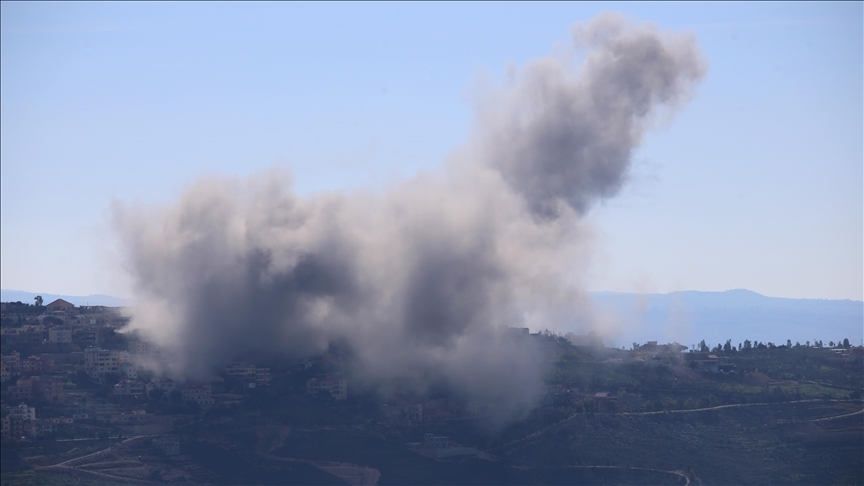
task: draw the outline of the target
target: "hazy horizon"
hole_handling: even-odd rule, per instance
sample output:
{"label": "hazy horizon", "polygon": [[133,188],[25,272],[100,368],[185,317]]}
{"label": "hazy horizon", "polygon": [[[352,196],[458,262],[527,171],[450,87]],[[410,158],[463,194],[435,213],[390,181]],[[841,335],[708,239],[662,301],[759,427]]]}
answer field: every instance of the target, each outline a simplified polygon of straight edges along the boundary
{"label": "hazy horizon", "polygon": [[739,288],[787,298],[864,299],[864,210],[862,206],[862,13],[860,4],[645,5],[641,4],[363,5],[30,4],[2,3],[2,247],[0,281],[5,288],[48,288],[66,294],[133,294],[110,222],[112,200],[169,205],[202,174],[244,178],[272,167],[291,172],[290,183],[297,195],[378,192],[418,174],[438,171],[471,134],[474,111],[487,95],[507,85],[507,72],[561,47],[573,22],[586,21],[602,11],[617,11],[634,20],[693,35],[704,53],[708,73],[688,104],[677,110],[676,121],[661,117],[634,150],[617,197],[603,200],[585,212],[586,263],[573,271],[586,290],[653,293],[690,289],[710,291]]}

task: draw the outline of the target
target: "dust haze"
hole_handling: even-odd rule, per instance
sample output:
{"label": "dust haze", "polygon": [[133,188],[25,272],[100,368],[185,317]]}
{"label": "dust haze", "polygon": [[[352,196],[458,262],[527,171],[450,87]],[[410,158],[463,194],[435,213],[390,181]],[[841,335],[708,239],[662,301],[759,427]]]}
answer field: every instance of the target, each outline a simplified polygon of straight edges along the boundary
{"label": "dust haze", "polygon": [[505,84],[488,93],[479,105],[471,140],[442,163],[439,171],[422,173],[379,191],[331,192],[302,197],[293,194],[288,170],[276,169],[249,177],[204,177],[187,188],[179,200],[162,206],[115,202],[112,219],[139,302],[130,325],[162,348],[164,359],[152,364],[160,373],[189,378],[204,377],[240,356],[303,358],[325,351],[332,342],[348,343],[352,374],[366,380],[412,372],[432,374],[471,399],[496,402],[510,414],[532,407],[539,394],[542,355],[528,339],[513,339],[501,327],[566,328],[609,335],[602,320],[594,320],[579,285],[579,273],[588,257],[589,230],[581,218],[597,202],[615,195],[626,181],[632,153],[655,122],[687,102],[707,69],[693,35],[666,32],[609,13],[572,28],[569,48],[514,69]]}

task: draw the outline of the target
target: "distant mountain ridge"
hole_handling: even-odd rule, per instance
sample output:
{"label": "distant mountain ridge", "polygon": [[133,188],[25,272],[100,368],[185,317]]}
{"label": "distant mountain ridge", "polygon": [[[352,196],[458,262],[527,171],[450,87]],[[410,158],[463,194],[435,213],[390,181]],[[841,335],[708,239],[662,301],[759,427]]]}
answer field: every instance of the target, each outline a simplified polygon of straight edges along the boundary
{"label": "distant mountain ridge", "polygon": [[94,294],[86,296],[75,296],[55,294],[31,292],[18,290],[0,289],[0,301],[5,302],[19,302],[33,304],[36,296],[41,295],[45,305],[57,299],[62,299],[77,306],[86,305],[95,305],[117,307],[132,305],[132,299],[126,299],[100,294]]}
{"label": "distant mountain ridge", "polygon": [[822,340],[825,344],[847,338],[854,344],[861,344],[864,333],[864,302],[853,300],[801,299],[769,297],[744,289],[736,289],[723,292],[682,291],[665,294],[643,294],[604,292],[591,293],[596,312],[620,325],[625,334],[613,338],[613,345],[623,345],[650,340],[665,342],[674,341],[689,345],[704,339],[713,346],[731,339],[736,344],[745,340],[780,343]]}
{"label": "distant mountain ridge", "polygon": [[[617,329],[611,336],[604,336],[604,344],[617,347],[649,341],[670,342],[675,341],[690,346],[704,339],[712,346],[730,339],[736,345],[746,339],[781,344],[790,339],[793,343],[820,340],[826,343],[848,338],[852,344],[860,345],[864,339],[864,302],[854,300],[801,299],[768,297],[746,289],[736,289],[722,292],[682,291],[660,294],[645,294],[610,292],[593,292],[589,294],[597,316],[611,323],[610,328]],[[0,301],[33,303],[35,296],[41,295],[45,304],[60,298],[76,305],[131,306],[135,301],[106,295],[74,296],[1,289]],[[582,329],[571,329],[577,334]]]}

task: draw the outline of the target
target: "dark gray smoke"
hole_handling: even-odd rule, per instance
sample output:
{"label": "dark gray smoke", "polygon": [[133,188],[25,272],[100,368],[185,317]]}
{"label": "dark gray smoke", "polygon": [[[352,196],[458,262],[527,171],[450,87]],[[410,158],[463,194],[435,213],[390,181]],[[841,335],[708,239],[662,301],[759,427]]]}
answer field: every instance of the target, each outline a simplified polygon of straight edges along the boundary
{"label": "dark gray smoke", "polygon": [[[431,370],[471,397],[496,402],[511,411],[530,406],[537,395],[540,359],[529,341],[516,341],[497,331],[503,326],[557,329],[578,319],[583,330],[604,333],[587,317],[577,279],[587,247],[580,215],[595,201],[616,194],[626,177],[631,155],[660,107],[673,108],[686,99],[705,71],[696,43],[691,36],[662,33],[651,27],[633,25],[614,15],[602,15],[587,24],[574,27],[575,49],[568,55],[537,59],[515,73],[512,84],[491,95],[481,109],[473,141],[438,173],[418,175],[379,194],[326,193],[302,198],[292,194],[288,177],[277,170],[246,179],[218,177],[199,180],[174,204],[158,207],[115,204],[114,221],[137,291],[138,305],[132,325],[162,346],[169,358],[160,364],[168,374],[203,377],[237,356],[273,354],[299,358],[321,352],[334,340],[350,343],[354,372],[370,378]],[[584,51],[585,59],[577,67],[569,58]]]}
{"label": "dark gray smoke", "polygon": [[533,212],[550,216],[557,214],[562,201],[581,212],[597,199],[612,196],[618,192],[627,174],[633,149],[638,145],[658,106],[673,107],[688,99],[694,86],[704,76],[705,68],[693,36],[658,33],[654,28],[629,26],[619,15],[605,14],[586,25],[578,24],[571,30],[577,45],[588,49],[584,62],[576,68],[556,58],[548,57],[533,61],[513,77],[512,88],[498,97],[499,103],[482,114],[482,139],[488,163],[499,170],[509,185],[525,198]]}

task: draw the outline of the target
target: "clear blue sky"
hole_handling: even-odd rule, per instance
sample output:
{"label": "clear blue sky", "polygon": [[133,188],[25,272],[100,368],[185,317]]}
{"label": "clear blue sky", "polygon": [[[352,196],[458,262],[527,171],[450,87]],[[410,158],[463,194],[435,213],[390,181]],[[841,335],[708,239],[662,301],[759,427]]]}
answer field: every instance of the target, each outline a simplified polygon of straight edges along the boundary
{"label": "clear blue sky", "polygon": [[585,279],[589,290],[657,292],[746,288],[771,296],[862,299],[864,238],[863,3],[536,4],[532,3],[425,4],[213,3],[60,3],[2,2],[2,24],[2,149],[1,158],[2,288],[57,293],[131,295],[117,259],[107,216],[112,199],[166,204],[178,196],[186,184],[203,174],[249,175],[275,165],[291,167],[298,193],[377,187],[424,169],[434,170],[447,154],[467,141],[473,118],[472,99],[478,87],[501,79],[509,63],[522,64],[568,40],[569,26],[608,9],[669,29],[695,31],[709,64],[709,72],[692,102],[670,124],[651,134],[636,155],[631,181],[621,194],[589,213],[596,232],[595,257]]}

